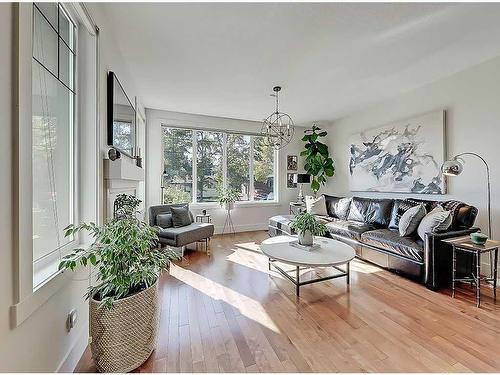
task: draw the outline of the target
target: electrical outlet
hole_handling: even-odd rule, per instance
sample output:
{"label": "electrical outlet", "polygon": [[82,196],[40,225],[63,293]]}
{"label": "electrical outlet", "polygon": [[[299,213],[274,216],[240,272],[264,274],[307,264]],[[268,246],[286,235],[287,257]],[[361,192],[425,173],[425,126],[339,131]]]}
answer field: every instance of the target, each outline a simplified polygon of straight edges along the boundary
{"label": "electrical outlet", "polygon": [[69,331],[76,326],[78,318],[78,314],[76,309],[72,309],[68,315],[67,320],[67,327],[68,331]]}

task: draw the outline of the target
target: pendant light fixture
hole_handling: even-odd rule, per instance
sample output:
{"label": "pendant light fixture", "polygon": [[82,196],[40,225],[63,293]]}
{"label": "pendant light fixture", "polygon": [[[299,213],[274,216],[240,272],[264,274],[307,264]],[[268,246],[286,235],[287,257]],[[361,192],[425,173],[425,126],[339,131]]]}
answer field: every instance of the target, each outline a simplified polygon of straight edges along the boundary
{"label": "pendant light fixture", "polygon": [[276,107],[274,112],[264,120],[261,132],[261,134],[265,136],[269,145],[271,145],[274,149],[279,150],[288,144],[292,139],[294,132],[294,125],[293,121],[289,115],[279,111],[279,93],[281,89],[280,85],[273,88],[274,94],[270,94],[276,98]]}

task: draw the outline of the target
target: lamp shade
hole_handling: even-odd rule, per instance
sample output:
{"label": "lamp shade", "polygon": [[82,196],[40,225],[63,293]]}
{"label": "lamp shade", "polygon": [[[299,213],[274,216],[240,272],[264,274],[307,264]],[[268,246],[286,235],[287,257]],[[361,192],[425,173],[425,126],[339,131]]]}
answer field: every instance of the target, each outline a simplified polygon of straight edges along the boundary
{"label": "lamp shade", "polygon": [[298,174],[296,175],[297,181],[295,182],[300,183],[310,183],[311,177],[309,174]]}
{"label": "lamp shade", "polygon": [[443,174],[449,176],[456,176],[462,173],[463,169],[463,165],[460,161],[456,159],[452,159],[444,162],[441,169]]}

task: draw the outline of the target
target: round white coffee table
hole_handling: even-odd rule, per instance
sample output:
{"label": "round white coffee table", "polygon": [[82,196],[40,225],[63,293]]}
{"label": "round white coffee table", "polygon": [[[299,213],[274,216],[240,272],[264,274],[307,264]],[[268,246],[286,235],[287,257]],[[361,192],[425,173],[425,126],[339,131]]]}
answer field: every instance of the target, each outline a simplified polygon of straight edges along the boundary
{"label": "round white coffee table", "polygon": [[[352,247],[337,240],[323,237],[316,237],[314,242],[320,245],[320,247],[309,251],[292,246],[290,243],[297,240],[297,236],[276,236],[263,241],[260,246],[262,253],[269,257],[269,271],[273,267],[296,286],[296,295],[299,296],[301,286],[341,277],[346,277],[347,284],[349,284],[349,274],[350,270],[349,263],[356,255]],[[332,267],[341,273],[333,275],[304,281],[300,281],[299,268],[315,268],[317,267]],[[274,263],[279,262],[295,266],[296,274],[295,278],[291,276],[284,270]],[[341,265],[346,265],[345,270],[339,267]]]}

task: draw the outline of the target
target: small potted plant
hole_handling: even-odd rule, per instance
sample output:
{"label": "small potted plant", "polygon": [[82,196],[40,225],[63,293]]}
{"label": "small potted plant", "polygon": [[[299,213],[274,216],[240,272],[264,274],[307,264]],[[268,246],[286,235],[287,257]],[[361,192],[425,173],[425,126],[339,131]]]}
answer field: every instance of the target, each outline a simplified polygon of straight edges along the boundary
{"label": "small potted plant", "polygon": [[227,211],[231,211],[234,207],[234,202],[238,200],[239,199],[241,194],[238,190],[234,189],[221,189],[219,192],[218,196],[218,200],[221,207],[224,207]]}
{"label": "small potted plant", "polygon": [[64,257],[58,268],[74,270],[78,264],[95,266],[96,283],[89,287],[86,297],[90,302],[90,320],[91,350],[97,369],[101,372],[129,372],[144,363],[156,346],[160,309],[158,291],[158,280],[162,269],[166,267],[171,259],[178,259],[177,255],[169,250],[162,250],[156,246],[158,228],[152,227],[137,218],[136,209],[141,201],[131,196],[122,195],[116,198],[115,217],[104,224],[99,226],[94,223],[85,223],[78,225],[69,225],[65,230],[66,236],[82,231],[89,231],[94,241],[87,249],[76,249],[70,254]]}
{"label": "small potted plant", "polygon": [[326,225],[318,220],[314,215],[306,212],[296,215],[291,223],[291,229],[298,233],[298,239],[300,244],[306,246],[313,246],[314,236],[321,236],[325,234],[327,230]]}

